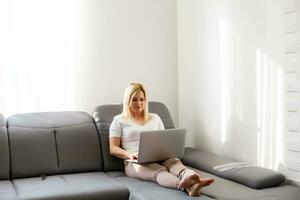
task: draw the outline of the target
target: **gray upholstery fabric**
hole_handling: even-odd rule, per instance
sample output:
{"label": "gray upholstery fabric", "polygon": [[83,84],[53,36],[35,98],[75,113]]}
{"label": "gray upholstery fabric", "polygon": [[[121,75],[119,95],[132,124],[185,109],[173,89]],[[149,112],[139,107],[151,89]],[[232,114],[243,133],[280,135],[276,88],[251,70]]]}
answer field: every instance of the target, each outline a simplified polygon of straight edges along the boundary
{"label": "gray upholstery fabric", "polygon": [[[211,177],[215,179],[215,182],[208,187],[204,187],[202,190],[202,196],[198,197],[189,197],[183,192],[175,190],[162,187],[155,183],[144,181],[139,180],[134,178],[127,177],[123,172],[108,172],[109,175],[116,178],[119,181],[128,187],[130,193],[130,197],[134,197],[131,199],[146,200],[175,199],[207,199],[230,200],[280,200],[282,196],[275,194],[275,190],[270,191],[253,189],[238,183],[228,180],[219,177],[196,169],[194,168],[190,168],[192,169],[201,175],[201,177]],[[298,196],[300,189],[296,189],[294,186],[295,192],[286,198],[283,198],[283,200],[295,200],[300,197]]]}
{"label": "gray upholstery fabric", "polygon": [[[201,177],[211,177],[215,179],[215,182],[208,187],[202,188],[202,197],[187,197],[187,195],[182,192],[170,189],[164,188],[155,183],[143,181],[133,178],[128,177],[121,171],[108,172],[106,173],[115,178],[126,186],[130,191],[130,199],[146,200],[173,199],[206,199],[209,197],[210,199],[227,200],[299,200],[300,192],[300,188],[290,185],[286,185],[259,190],[250,188],[241,184],[228,180],[224,179],[208,173],[193,168],[192,169],[201,175]],[[159,196],[160,193],[163,196]]]}
{"label": "gray upholstery fabric", "polygon": [[277,197],[278,199],[283,200],[299,200],[300,198],[300,188],[295,186],[289,185],[283,185],[281,186],[268,188],[261,190],[269,194],[271,194]]}
{"label": "gray upholstery fabric", "polygon": [[202,194],[200,197],[191,197],[187,195],[187,193],[175,189],[171,189],[163,187],[154,182],[142,181],[134,178],[128,177],[123,173],[125,172],[119,172],[115,171],[117,172],[110,172],[106,173],[108,174],[123,184],[129,189],[130,193],[130,195],[129,200],[160,200],[164,199],[181,200],[209,200],[214,199]]}
{"label": "gray upholstery fabric", "polygon": [[231,199],[233,198],[226,199],[228,198],[220,198],[217,200],[282,200],[278,197],[274,196],[260,196],[262,197],[258,197],[252,198],[254,197],[245,198]]}
{"label": "gray upholstery fabric", "polygon": [[198,172],[201,176],[202,177],[211,177],[215,179],[215,182],[208,187],[203,188],[202,191],[203,194],[211,197],[216,199],[229,200],[240,200],[253,199],[251,200],[258,199],[271,199],[276,197],[272,195],[264,192],[260,190],[250,188],[244,185],[225,179],[219,177],[212,174],[211,174],[192,168],[194,171]]}
{"label": "gray upholstery fabric", "polygon": [[[114,157],[110,155],[109,150],[109,144],[108,140],[109,134],[109,128],[114,116],[119,115],[122,111],[122,104],[111,104],[107,105],[103,105],[96,107],[96,108],[93,114],[93,117],[97,127],[100,137],[104,166],[104,171],[120,170],[124,169],[123,161]],[[163,122],[166,129],[174,128],[174,124],[167,108],[165,105],[159,102],[149,102],[149,112],[158,114],[161,118]]]}
{"label": "gray upholstery fabric", "polygon": [[123,185],[119,183],[115,180],[102,172],[95,172],[91,173],[72,174],[66,175],[56,175],[47,177],[43,179],[41,178],[33,178],[19,179],[13,180],[17,193],[20,199],[25,200],[37,200],[35,199],[44,200],[98,200],[102,199],[119,200],[127,200],[129,196],[128,190]]}
{"label": "gray upholstery fabric", "polygon": [[10,163],[9,158],[9,152],[8,139],[6,127],[6,123],[5,119],[1,113],[0,115],[0,180],[7,179],[5,180],[9,179],[9,167]]}
{"label": "gray upholstery fabric", "polygon": [[266,168],[255,166],[247,166],[239,169],[235,169],[227,170],[223,172],[220,173],[222,177],[226,178],[231,180],[245,185],[255,189],[261,189],[276,186],[282,184],[285,180],[285,176],[282,174],[273,170],[268,169]]}
{"label": "gray upholstery fabric", "polygon": [[109,134],[109,128],[114,116],[122,112],[122,105],[120,104],[113,104],[111,105],[104,105],[96,107],[96,108],[93,114],[93,117],[97,127],[100,139],[101,144],[101,148],[103,159],[103,165],[104,171],[117,170],[123,170],[124,168],[123,162],[122,160],[117,158],[110,155],[109,150],[109,144],[108,140]]}
{"label": "gray upholstery fabric", "polygon": [[57,128],[56,131],[57,149],[58,153],[59,171],[60,174],[65,173],[83,172],[92,171],[98,171],[102,169],[101,160],[101,155],[98,136],[96,128],[94,124],[89,123],[85,123],[78,126],[73,126]]}
{"label": "gray upholstery fabric", "polygon": [[50,129],[39,129],[37,128],[33,129],[29,128],[9,127],[8,129],[9,133],[11,154],[11,164],[12,178],[19,178],[36,176],[40,176],[44,174],[56,174],[58,170],[58,167],[56,151],[56,144],[54,135],[54,131]]}
{"label": "gray upholstery fabric", "polygon": [[88,114],[84,112],[80,112],[76,111],[77,112],[52,112],[30,113],[13,115],[7,119],[8,123],[8,126],[15,127],[21,127],[42,128],[51,128],[69,126],[82,124],[86,123],[90,123],[92,120]]}
{"label": "gray upholstery fabric", "polygon": [[6,121],[3,115],[1,113],[0,115],[0,127],[6,127]]}
{"label": "gray upholstery fabric", "polygon": [[219,176],[242,184],[255,189],[260,189],[275,186],[282,184],[285,180],[285,176],[278,172],[269,169],[256,166],[247,166],[247,165],[239,167],[231,168],[222,171],[220,170],[214,169],[214,167],[221,166],[225,164],[237,163],[238,161],[225,157],[207,153],[208,152],[202,152],[196,149],[190,148],[186,148],[184,153],[183,162],[186,164],[196,168]]}
{"label": "gray upholstery fabric", "polygon": [[168,109],[163,103],[157,102],[149,102],[149,112],[158,114],[162,120],[164,125],[165,129],[170,129],[175,128],[172,118]]}
{"label": "gray upholstery fabric", "polygon": [[96,128],[91,117],[87,113],[81,112],[58,112],[33,113],[15,115],[8,118],[8,132],[10,140],[12,178],[20,178],[63,173],[82,172],[100,170],[102,169],[100,146]]}
{"label": "gray upholstery fabric", "polygon": [[0,181],[0,200],[17,200],[17,196],[15,191],[14,189],[11,181]]}

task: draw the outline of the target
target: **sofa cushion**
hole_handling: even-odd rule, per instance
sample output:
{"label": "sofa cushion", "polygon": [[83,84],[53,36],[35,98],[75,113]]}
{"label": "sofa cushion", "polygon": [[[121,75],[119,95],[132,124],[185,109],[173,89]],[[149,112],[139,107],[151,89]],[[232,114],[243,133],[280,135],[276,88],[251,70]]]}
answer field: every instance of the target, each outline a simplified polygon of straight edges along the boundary
{"label": "sofa cushion", "polygon": [[8,119],[8,132],[10,140],[12,177],[15,178],[21,178],[45,175],[68,173],[92,171],[97,171],[102,170],[101,156],[100,149],[99,140],[96,128],[91,117],[87,113],[81,112],[47,112],[43,113],[38,113],[20,114],[12,116]]}
{"label": "sofa cushion", "polygon": [[171,189],[167,188],[161,186],[156,183],[147,181],[142,181],[135,178],[128,177],[122,172],[115,171],[113,172],[107,172],[107,174],[113,177],[120,182],[126,186],[130,192],[130,200],[159,200],[163,199],[182,200],[190,200],[194,199],[201,200],[210,200],[215,199],[209,197],[205,195],[201,195],[200,197],[191,197],[186,193],[175,189]]}
{"label": "sofa cushion", "polygon": [[17,200],[17,196],[11,181],[0,181],[0,200]]}
{"label": "sofa cushion", "polygon": [[[109,175],[116,178],[119,181],[128,187],[131,196],[138,197],[133,199],[146,200],[159,200],[165,198],[160,198],[159,193],[163,196],[166,195],[166,199],[207,199],[230,200],[280,200],[280,196],[267,192],[260,190],[253,189],[238,183],[225,179],[216,176],[196,169],[194,168],[190,168],[200,174],[201,177],[210,177],[215,179],[214,183],[207,187],[202,188],[202,195],[199,197],[190,197],[185,193],[177,190],[164,188],[156,183],[146,181],[142,181],[134,178],[128,177],[122,172],[108,172]],[[173,198],[167,198],[168,196]]]}
{"label": "sofa cushion", "polygon": [[[117,158],[110,155],[109,150],[109,128],[112,121],[114,117],[122,112],[122,104],[110,104],[108,105],[103,105],[96,107],[96,108],[93,114],[93,117],[97,127],[100,137],[102,151],[104,168],[105,171],[124,170],[123,160]],[[175,128],[170,114],[167,108],[164,104],[157,102],[149,102],[149,112],[158,114],[162,120],[166,129]]]}
{"label": "sofa cushion", "polygon": [[8,126],[22,127],[41,128],[41,127],[46,128],[60,127],[76,125],[91,122],[91,117],[87,114],[88,113],[75,111],[76,112],[45,112],[35,113],[17,114],[12,116],[7,119],[8,123]]}
{"label": "sofa cushion", "polygon": [[94,172],[90,173],[85,173],[62,175],[58,175],[50,176],[42,178],[41,177],[35,178],[17,179],[13,180],[16,190],[20,199],[25,200],[31,200],[35,199],[44,200],[94,200],[102,199],[119,200],[127,200],[129,196],[128,190],[123,185],[119,183],[115,180],[102,172]]}
{"label": "sofa cushion", "polygon": [[232,159],[200,151],[196,149],[190,148],[186,148],[183,159],[182,159],[184,163],[191,166],[196,168],[216,175],[242,184],[255,189],[259,189],[266,188],[282,184],[285,180],[285,176],[278,172],[269,169],[256,166],[251,166],[244,162],[242,162]]}
{"label": "sofa cushion", "polygon": [[0,115],[0,127],[6,127],[6,121],[3,115],[1,113]]}
{"label": "sofa cushion", "polygon": [[45,174],[56,174],[58,170],[57,156],[56,149],[56,144],[53,130],[49,129],[28,128],[10,127],[9,130],[10,143],[11,153],[11,162],[12,178],[20,178],[34,176],[39,176]]}
{"label": "sofa cushion", "polygon": [[4,117],[0,113],[0,180],[5,180],[9,179],[9,162],[10,164],[9,157],[9,149],[7,132],[6,127],[6,122]]}
{"label": "sofa cushion", "polygon": [[[165,199],[208,199],[229,200],[298,200],[300,195],[300,188],[290,185],[286,185],[264,189],[259,190],[250,188],[244,185],[225,179],[219,177],[212,174],[201,171],[190,167],[190,168],[198,173],[203,177],[211,177],[215,179],[214,183],[207,187],[202,188],[202,196],[198,197],[188,197],[185,193],[172,189],[168,189],[160,186],[156,183],[146,181],[142,181],[134,178],[128,177],[121,171],[107,172],[107,174],[113,177],[125,185],[129,189],[130,193],[130,199],[135,200],[157,200],[164,199],[159,197],[160,192],[163,195],[168,195]],[[171,198],[167,198],[168,196]]]}
{"label": "sofa cushion", "polygon": [[94,124],[89,122],[83,124],[64,127],[56,128],[56,136],[58,157],[59,167],[59,173],[73,173],[78,172],[97,171],[102,170],[102,164],[100,148],[99,142],[99,138]]}
{"label": "sofa cushion", "polygon": [[99,135],[101,144],[101,148],[103,159],[103,165],[104,171],[119,170],[124,170],[124,165],[122,160],[110,155],[109,146],[109,128],[114,116],[122,112],[122,105],[120,104],[113,104],[111,105],[106,105],[98,106],[95,110],[93,114],[93,116]]}
{"label": "sofa cushion", "polygon": [[201,171],[194,168],[190,168],[192,169],[201,175],[201,177],[211,177],[215,179],[215,182],[213,183],[209,186],[202,189],[202,193],[208,196],[212,197],[216,199],[229,200],[281,200],[274,195],[264,192],[261,190],[250,188],[242,184],[237,183],[227,179],[221,178],[212,174]]}

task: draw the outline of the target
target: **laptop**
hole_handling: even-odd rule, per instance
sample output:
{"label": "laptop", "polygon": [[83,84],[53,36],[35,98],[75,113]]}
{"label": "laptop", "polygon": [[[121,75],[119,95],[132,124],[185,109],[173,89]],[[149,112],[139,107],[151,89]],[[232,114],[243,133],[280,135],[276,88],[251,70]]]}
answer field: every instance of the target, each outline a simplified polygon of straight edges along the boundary
{"label": "laptop", "polygon": [[186,129],[168,129],[164,130],[146,131],[141,132],[140,137],[139,145],[138,160],[129,160],[132,162],[139,163],[139,164],[151,162],[164,161],[170,158],[182,158],[184,151]]}

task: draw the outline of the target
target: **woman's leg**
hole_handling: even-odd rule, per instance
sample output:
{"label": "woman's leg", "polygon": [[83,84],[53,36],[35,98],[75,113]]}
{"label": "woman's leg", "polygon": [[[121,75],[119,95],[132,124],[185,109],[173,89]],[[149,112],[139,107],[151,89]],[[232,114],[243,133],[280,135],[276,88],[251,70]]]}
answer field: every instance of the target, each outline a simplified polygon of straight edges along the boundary
{"label": "woman's leg", "polygon": [[170,172],[181,179],[183,179],[197,173],[183,165],[181,161],[177,158],[172,158],[167,160],[162,163]]}
{"label": "woman's leg", "polygon": [[212,183],[215,180],[211,178],[201,178],[199,174],[183,165],[181,161],[177,158],[171,158],[173,159],[169,159],[164,162],[163,163],[164,166],[168,168],[169,172],[173,174],[178,177],[181,181],[181,182],[179,186],[182,187],[187,188],[187,192],[192,196],[196,196],[200,195],[200,191],[202,187],[207,186]]}
{"label": "woman's leg", "polygon": [[179,187],[180,181],[178,177],[168,172],[166,167],[157,163],[141,164],[139,164],[127,161],[126,163],[125,161],[125,171],[126,175],[132,177],[148,181],[156,182],[161,185],[165,187],[177,189],[179,189]]}

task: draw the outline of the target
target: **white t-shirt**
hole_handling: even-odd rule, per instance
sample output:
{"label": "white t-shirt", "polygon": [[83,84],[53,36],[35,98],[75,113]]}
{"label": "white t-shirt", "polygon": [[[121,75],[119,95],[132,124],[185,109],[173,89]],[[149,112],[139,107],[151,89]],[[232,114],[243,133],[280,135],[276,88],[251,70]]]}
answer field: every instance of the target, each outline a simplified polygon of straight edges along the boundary
{"label": "white t-shirt", "polygon": [[149,113],[149,121],[145,124],[141,125],[136,123],[130,119],[125,120],[122,114],[115,116],[111,124],[109,132],[109,137],[121,137],[121,146],[122,148],[130,153],[138,152],[139,142],[140,135],[141,131],[163,130],[164,130],[164,126],[161,119],[158,115],[153,113]]}

